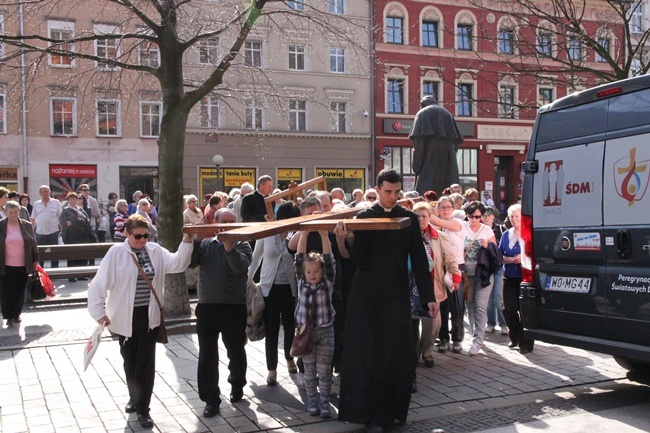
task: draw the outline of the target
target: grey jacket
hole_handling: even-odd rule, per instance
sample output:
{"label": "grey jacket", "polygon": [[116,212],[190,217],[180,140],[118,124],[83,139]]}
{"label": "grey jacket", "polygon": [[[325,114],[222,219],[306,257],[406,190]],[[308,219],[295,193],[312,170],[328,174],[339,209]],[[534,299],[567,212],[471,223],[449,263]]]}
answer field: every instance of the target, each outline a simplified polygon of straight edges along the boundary
{"label": "grey jacket", "polygon": [[198,289],[199,303],[204,304],[208,303],[225,304],[246,304],[246,295],[247,273],[252,257],[252,251],[250,245],[246,242],[236,242],[232,251],[226,252],[223,244],[214,237],[195,242],[190,267],[200,266]]}

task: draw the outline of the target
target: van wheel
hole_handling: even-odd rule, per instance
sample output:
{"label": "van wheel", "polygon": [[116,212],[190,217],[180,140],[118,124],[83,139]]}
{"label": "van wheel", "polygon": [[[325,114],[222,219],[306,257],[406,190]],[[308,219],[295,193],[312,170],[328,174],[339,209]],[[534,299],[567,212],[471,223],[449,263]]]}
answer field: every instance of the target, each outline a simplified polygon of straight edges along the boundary
{"label": "van wheel", "polygon": [[629,370],[626,376],[628,380],[645,384],[650,386],[650,364],[642,361],[633,360],[626,358],[614,357],[617,363],[622,367]]}

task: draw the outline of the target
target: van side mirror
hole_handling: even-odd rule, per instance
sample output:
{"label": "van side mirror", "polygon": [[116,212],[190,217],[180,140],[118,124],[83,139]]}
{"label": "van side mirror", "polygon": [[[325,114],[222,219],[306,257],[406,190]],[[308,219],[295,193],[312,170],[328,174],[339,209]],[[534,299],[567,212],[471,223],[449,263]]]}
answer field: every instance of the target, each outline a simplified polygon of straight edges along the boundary
{"label": "van side mirror", "polygon": [[520,167],[521,171],[527,174],[533,174],[537,173],[539,168],[539,164],[537,160],[529,160],[531,161],[526,161],[522,162]]}

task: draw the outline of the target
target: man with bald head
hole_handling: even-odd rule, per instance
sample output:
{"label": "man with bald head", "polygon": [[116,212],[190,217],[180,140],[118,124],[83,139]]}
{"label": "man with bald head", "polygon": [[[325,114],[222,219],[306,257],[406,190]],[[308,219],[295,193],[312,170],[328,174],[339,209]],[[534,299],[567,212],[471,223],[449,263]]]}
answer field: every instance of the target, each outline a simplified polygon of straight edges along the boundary
{"label": "man with bald head", "polygon": [[330,195],[332,199],[333,200],[337,199],[343,201],[345,204],[346,199],[344,190],[341,188],[335,188],[331,190]]}
{"label": "man with bald head", "polygon": [[[58,245],[60,231],[59,224],[59,218],[62,212],[61,203],[56,199],[51,197],[51,191],[49,186],[45,185],[41,185],[39,189],[39,193],[41,200],[36,201],[33,205],[31,217],[34,229],[36,241],[38,245]],[[56,268],[59,264],[58,260],[52,260],[51,267]]]}
{"label": "man with bald head", "polygon": [[[238,242],[220,241],[218,235],[195,242],[190,267],[200,266],[197,292],[199,300],[195,311],[197,319],[196,327],[199,344],[198,376],[199,398],[206,403],[203,413],[204,417],[212,417],[219,413],[220,399],[218,338],[221,333],[229,361],[228,366],[229,372],[228,381],[231,385],[230,402],[235,403],[243,399],[243,389],[246,384],[247,359],[245,350],[246,338],[246,322],[247,318],[246,297],[247,271],[252,259],[252,251],[248,242]],[[229,209],[223,208],[216,211],[215,218],[216,223],[236,223],[235,214]]]}

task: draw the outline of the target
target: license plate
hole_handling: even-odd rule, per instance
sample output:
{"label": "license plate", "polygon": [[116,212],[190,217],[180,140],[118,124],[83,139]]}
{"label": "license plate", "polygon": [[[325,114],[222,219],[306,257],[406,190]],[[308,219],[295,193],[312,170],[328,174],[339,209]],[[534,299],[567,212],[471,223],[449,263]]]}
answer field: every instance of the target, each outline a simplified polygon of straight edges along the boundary
{"label": "license plate", "polygon": [[546,290],[555,291],[559,291],[577,293],[589,293],[591,285],[592,279],[590,278],[565,277],[561,276],[549,276],[547,280]]}

